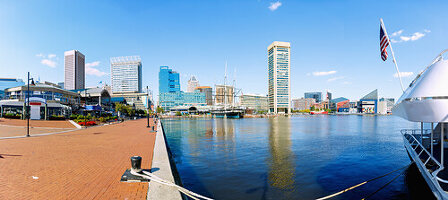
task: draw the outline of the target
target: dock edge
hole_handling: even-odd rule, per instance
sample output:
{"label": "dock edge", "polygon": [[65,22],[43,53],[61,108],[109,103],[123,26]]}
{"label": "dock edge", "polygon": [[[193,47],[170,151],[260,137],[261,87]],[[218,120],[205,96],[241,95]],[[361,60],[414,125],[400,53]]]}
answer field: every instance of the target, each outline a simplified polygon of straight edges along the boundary
{"label": "dock edge", "polygon": [[[163,127],[161,121],[157,124],[157,130],[154,148],[151,173],[152,173],[161,178],[175,183],[182,186],[175,164],[171,157],[171,153],[170,153]],[[150,200],[179,200],[183,199],[183,196],[176,188],[167,186],[156,182],[151,181],[148,188],[147,199]]]}

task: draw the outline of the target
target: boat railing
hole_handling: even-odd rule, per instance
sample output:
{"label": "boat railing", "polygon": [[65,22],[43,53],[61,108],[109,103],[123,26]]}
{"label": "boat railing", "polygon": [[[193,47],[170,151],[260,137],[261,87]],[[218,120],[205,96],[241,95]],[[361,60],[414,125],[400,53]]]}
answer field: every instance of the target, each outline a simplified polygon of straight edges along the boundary
{"label": "boat railing", "polygon": [[[421,140],[417,139],[416,136],[422,136],[422,129],[404,129],[400,131],[405,139],[405,145],[409,146],[417,155],[424,167],[426,168],[433,179],[439,181],[439,182],[448,183],[448,180],[443,179],[437,176],[438,173],[444,169],[443,165],[428,151],[422,143]],[[423,137],[430,135],[428,132],[430,133],[432,129],[423,129]],[[430,169],[427,165],[430,161],[436,165],[435,168]]]}
{"label": "boat railing", "polygon": [[423,134],[425,135],[429,135],[431,133],[431,129],[402,129],[400,132],[403,134],[414,134],[412,135],[421,134],[423,130]]}

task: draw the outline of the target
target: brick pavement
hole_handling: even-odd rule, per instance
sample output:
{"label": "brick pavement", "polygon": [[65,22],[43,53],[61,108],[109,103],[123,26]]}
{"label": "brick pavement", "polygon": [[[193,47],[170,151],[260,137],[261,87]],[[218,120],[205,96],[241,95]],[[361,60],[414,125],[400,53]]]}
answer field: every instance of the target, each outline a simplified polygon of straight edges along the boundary
{"label": "brick pavement", "polygon": [[146,199],[148,183],[120,183],[120,178],[125,169],[130,168],[130,156],[139,155],[143,157],[142,168],[150,168],[155,138],[155,133],[150,133],[146,126],[146,119],[141,119],[108,126],[96,127],[60,134],[37,137],[0,140],[0,199]]}
{"label": "brick pavement", "polygon": [[[0,125],[0,139],[2,139],[2,137],[24,136],[25,136],[27,131],[26,127],[20,126],[6,126]],[[43,134],[55,133],[66,132],[73,130],[78,130],[75,128],[53,128],[35,127],[31,127],[30,130],[30,135],[33,136]]]}
{"label": "brick pavement", "polygon": [[[33,127],[44,127],[63,128],[77,128],[71,124],[68,120],[30,120],[30,126]],[[21,126],[26,126],[28,121],[19,119],[14,119],[0,118],[0,125],[4,125]]]}

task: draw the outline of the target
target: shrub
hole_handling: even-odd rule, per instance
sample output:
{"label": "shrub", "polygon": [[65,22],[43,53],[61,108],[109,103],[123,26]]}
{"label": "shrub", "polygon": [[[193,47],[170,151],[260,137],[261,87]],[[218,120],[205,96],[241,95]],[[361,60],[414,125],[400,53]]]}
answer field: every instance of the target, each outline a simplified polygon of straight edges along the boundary
{"label": "shrub", "polygon": [[[101,117],[100,116],[99,121],[103,123],[107,121],[107,119],[103,117]],[[108,118],[108,117],[107,116],[107,118]]]}
{"label": "shrub", "polygon": [[49,120],[65,120],[65,117],[62,115],[51,115],[49,118]]}
{"label": "shrub", "polygon": [[21,115],[20,114],[6,113],[2,116],[5,118],[16,119],[20,119],[21,117]]}

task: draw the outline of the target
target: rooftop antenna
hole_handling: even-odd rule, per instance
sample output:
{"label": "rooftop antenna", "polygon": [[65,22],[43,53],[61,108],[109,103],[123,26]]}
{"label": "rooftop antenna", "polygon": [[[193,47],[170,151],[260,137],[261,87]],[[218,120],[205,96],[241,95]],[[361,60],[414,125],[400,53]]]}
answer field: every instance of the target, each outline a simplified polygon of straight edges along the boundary
{"label": "rooftop antenna", "polygon": [[236,94],[235,90],[236,84],[236,68],[234,68],[234,72],[233,77],[234,75],[233,85],[232,94],[233,92],[232,97],[232,106],[235,107]]}

